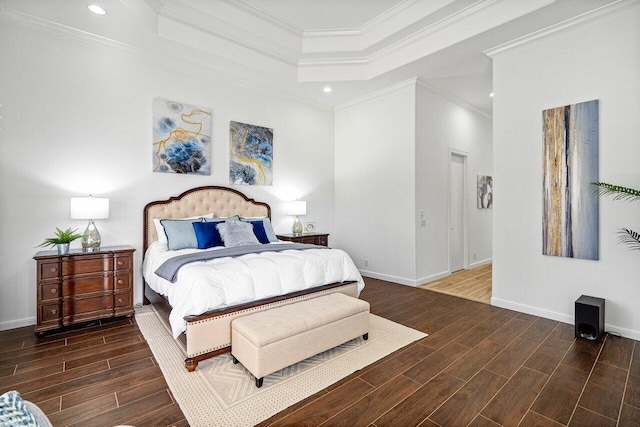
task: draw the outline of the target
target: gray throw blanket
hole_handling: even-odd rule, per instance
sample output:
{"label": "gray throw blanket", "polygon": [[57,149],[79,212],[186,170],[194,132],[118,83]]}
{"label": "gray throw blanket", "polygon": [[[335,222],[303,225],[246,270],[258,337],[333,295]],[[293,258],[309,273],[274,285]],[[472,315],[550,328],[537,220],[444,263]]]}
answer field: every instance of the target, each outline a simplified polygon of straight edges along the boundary
{"label": "gray throw blanket", "polygon": [[174,257],[165,261],[154,273],[172,283],[176,282],[179,269],[186,264],[195,262],[227,257],[234,257],[252,253],[275,252],[287,250],[326,249],[329,247],[309,244],[289,243],[284,244],[270,244],[250,245],[200,252],[187,254]]}

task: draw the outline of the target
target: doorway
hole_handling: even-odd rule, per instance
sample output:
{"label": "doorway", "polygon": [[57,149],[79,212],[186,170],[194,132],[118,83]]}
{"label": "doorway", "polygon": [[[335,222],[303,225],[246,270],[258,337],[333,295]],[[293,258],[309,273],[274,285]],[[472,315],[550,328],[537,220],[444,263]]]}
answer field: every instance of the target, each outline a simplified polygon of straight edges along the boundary
{"label": "doorway", "polygon": [[466,153],[461,152],[450,149],[449,186],[449,273],[452,273],[456,271],[468,268],[467,245],[467,220],[465,198],[466,165],[467,157]]}

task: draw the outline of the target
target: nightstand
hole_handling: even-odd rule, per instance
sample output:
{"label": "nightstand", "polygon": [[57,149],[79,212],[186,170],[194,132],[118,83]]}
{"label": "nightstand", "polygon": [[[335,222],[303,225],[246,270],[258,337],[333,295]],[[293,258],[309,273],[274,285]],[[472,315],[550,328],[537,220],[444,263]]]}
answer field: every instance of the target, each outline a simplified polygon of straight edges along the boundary
{"label": "nightstand", "polygon": [[133,301],[133,254],[135,249],[129,246],[116,246],[114,247],[103,247],[93,252],[85,252],[80,249],[71,250],[68,254],[61,255],[54,251],[40,251],[34,257],[37,264],[37,323],[35,329],[36,334],[87,321],[122,316],[134,316]]}
{"label": "nightstand", "polygon": [[301,235],[286,234],[278,235],[276,236],[281,240],[294,242],[296,243],[313,244],[317,245],[328,246],[328,238],[329,234],[319,233],[305,233]]}

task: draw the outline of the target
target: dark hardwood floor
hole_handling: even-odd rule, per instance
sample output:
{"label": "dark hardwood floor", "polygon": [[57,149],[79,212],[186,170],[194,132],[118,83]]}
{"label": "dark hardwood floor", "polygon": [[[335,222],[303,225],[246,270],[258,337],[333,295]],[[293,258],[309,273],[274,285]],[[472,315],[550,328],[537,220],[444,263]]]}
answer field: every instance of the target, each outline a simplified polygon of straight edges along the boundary
{"label": "dark hardwood floor", "polygon": [[[456,297],[367,278],[362,298],[370,302],[373,313],[428,333],[428,337],[396,352],[263,422],[262,426],[304,425],[343,426],[567,426],[640,426],[640,342],[609,335],[599,344],[573,338],[573,326]],[[0,393],[14,389],[43,408],[55,425],[112,426],[117,424],[170,426],[187,424],[134,321],[124,319],[36,339],[32,327],[0,332]]]}

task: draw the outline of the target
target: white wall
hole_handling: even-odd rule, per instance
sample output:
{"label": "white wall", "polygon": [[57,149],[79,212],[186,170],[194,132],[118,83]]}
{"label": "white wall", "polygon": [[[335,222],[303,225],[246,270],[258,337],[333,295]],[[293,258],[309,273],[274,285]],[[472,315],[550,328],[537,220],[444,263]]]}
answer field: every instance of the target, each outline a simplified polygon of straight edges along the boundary
{"label": "white wall", "polygon": [[640,340],[640,287],[637,275],[640,252],[628,250],[625,246],[617,244],[616,231],[623,227],[640,230],[640,205],[614,201],[604,198],[600,200],[600,261],[592,261],[546,256],[542,256],[542,110],[599,98],[599,180],[640,189],[639,158],[640,104],[640,9],[637,5],[621,12],[494,55],[494,159],[496,203],[494,210],[494,233],[493,304],[572,323],[575,300],[583,294],[606,298],[606,328]]}
{"label": "white wall", "polygon": [[[415,277],[415,258],[412,253],[415,245],[415,199],[415,173],[414,166],[415,144],[415,80],[373,94],[365,99],[335,110],[335,206],[337,243],[350,254],[358,268],[367,275],[407,284]],[[369,266],[365,266],[365,259],[369,259]]]}
{"label": "white wall", "polygon": [[425,212],[426,226],[418,226],[416,247],[417,269],[416,277],[418,285],[450,275],[448,247],[449,217],[449,150],[465,153],[466,157],[465,202],[467,221],[467,233],[468,267],[473,267],[491,262],[492,256],[492,209],[477,209],[477,175],[492,175],[492,123],[490,119],[476,112],[470,110],[435,92],[423,84],[417,84],[417,102],[416,183],[416,219],[421,210]]}
{"label": "white wall", "polygon": [[[469,224],[469,254],[478,253],[477,259],[469,261],[471,266],[491,261],[491,240],[492,210],[476,210],[476,174],[492,175],[491,120],[435,93],[415,78],[336,109],[336,231],[339,236],[339,244],[348,251],[363,274],[368,276],[414,286],[448,275],[448,210],[449,148],[463,150],[468,154],[467,201]],[[426,226],[420,227],[419,210],[425,211]]]}
{"label": "white wall", "polygon": [[[293,219],[285,215],[285,202],[297,198],[308,201],[308,214],[303,221],[315,221],[319,231],[333,232],[334,121],[333,111],[288,98],[280,97],[223,80],[208,70],[179,63],[168,65],[138,51],[122,49],[101,43],[77,40],[70,36],[3,21],[0,26],[0,128],[0,330],[35,323],[36,279],[34,255],[38,249],[33,248],[57,228],[77,227],[84,231],[87,222],[69,219],[69,197],[90,194],[111,198],[110,219],[97,221],[104,246],[129,244],[136,248],[135,301],[141,302],[142,212],[145,203],[177,194],[192,187],[206,185],[228,185],[228,128],[230,119],[274,128],[274,181],[271,187],[235,186],[249,196],[270,204],[276,232],[290,232]],[[211,108],[213,117],[212,176],[183,176],[151,172],[151,105],[154,96]],[[71,247],[80,247],[77,240]]]}

